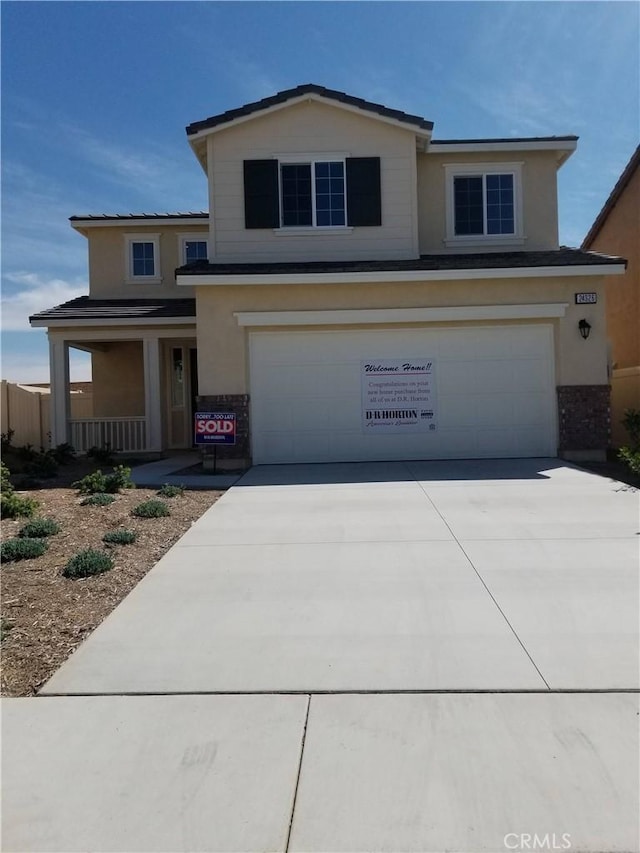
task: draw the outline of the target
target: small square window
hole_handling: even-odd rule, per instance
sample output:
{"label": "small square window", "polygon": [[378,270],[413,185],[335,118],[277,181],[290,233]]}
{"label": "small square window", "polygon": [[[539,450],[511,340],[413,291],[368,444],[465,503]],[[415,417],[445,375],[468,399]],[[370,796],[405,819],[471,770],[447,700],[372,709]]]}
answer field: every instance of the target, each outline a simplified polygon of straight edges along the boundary
{"label": "small square window", "polygon": [[131,234],[125,236],[126,258],[126,280],[132,283],[138,282],[145,283],[156,283],[161,281],[160,270],[159,235],[155,234],[151,235]]}
{"label": "small square window", "polygon": [[479,170],[477,174],[453,174],[453,233],[454,237],[516,236],[515,203],[515,177],[513,173],[484,172]]}
{"label": "small square window", "polygon": [[208,249],[206,240],[185,240],[184,249],[185,263],[191,263],[198,260],[208,260]]}

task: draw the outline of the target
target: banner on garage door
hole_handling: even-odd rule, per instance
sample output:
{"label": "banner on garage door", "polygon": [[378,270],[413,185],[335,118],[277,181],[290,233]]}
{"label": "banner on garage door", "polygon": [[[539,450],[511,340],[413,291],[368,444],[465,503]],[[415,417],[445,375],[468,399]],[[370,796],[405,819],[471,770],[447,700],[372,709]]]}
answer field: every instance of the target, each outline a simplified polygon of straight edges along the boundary
{"label": "banner on garage door", "polygon": [[436,416],[434,359],[375,359],[361,362],[362,406],[363,433],[367,434],[428,432],[436,430]]}

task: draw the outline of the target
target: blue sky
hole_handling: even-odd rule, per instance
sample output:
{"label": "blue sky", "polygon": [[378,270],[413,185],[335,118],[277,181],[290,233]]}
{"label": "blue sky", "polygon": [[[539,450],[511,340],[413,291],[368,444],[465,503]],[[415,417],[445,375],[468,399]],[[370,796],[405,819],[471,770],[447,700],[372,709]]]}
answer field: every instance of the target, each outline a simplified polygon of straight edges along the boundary
{"label": "blue sky", "polygon": [[[561,243],[578,246],[634,150],[640,135],[640,4],[632,2],[155,2],[2,2],[2,280],[3,378],[19,381],[48,381],[48,348],[44,330],[28,330],[28,314],[88,292],[86,241],[68,226],[69,215],[86,213],[206,209],[206,180],[188,146],[183,128],[189,123],[301,83],[313,82],[423,116],[435,122],[434,138],[503,137],[576,133],[580,138],[578,150],[560,172],[559,182]],[[72,379],[90,378],[87,357],[77,355],[72,362]]]}

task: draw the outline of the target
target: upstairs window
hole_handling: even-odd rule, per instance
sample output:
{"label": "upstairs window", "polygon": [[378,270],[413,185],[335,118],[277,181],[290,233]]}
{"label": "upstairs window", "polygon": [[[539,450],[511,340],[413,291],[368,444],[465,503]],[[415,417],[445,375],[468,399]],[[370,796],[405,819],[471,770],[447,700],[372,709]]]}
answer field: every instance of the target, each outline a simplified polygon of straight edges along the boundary
{"label": "upstairs window", "polygon": [[146,235],[134,234],[125,236],[126,246],[126,279],[133,284],[143,282],[150,283],[160,282],[159,235]]}
{"label": "upstairs window", "polygon": [[208,242],[206,238],[206,233],[194,234],[183,234],[179,235],[179,254],[181,264],[188,264],[202,260],[208,260]]}
{"label": "upstairs window", "polygon": [[307,164],[280,164],[282,227],[326,227],[346,225],[345,195],[345,161],[320,161]]}
{"label": "upstairs window", "polygon": [[445,167],[447,184],[447,231],[445,243],[476,245],[484,243],[523,243],[522,217],[521,164],[450,164]]}
{"label": "upstairs window", "polygon": [[488,174],[477,176],[454,176],[455,235],[477,235],[515,234],[514,203],[514,174]]}
{"label": "upstairs window", "polygon": [[381,201],[380,158],[373,157],[334,159],[309,158],[308,162],[297,156],[293,156],[292,161],[273,159],[244,161],[245,227],[249,229],[287,229],[342,228],[357,226],[381,226]]}

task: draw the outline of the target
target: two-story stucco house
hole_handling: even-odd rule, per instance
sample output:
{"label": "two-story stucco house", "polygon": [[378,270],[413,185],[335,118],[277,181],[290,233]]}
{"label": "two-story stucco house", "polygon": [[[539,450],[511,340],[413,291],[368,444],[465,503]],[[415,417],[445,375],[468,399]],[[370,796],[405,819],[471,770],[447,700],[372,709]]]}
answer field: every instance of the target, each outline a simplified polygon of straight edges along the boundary
{"label": "two-story stucco house", "polygon": [[[235,448],[226,448],[228,464],[315,461],[601,455],[609,442],[609,398],[603,278],[625,272],[623,259],[558,246],[557,171],[576,148],[576,136],[517,139],[434,140],[430,121],[310,83],[187,126],[187,138],[208,180],[210,213],[74,216],[70,224],[89,240],[90,295],[33,316],[31,323],[49,328],[54,442],[69,440],[80,450],[107,440],[116,448],[162,452],[192,446],[193,410],[236,412],[239,436]],[[82,422],[68,418],[68,347],[79,347],[92,353],[95,417]]]}
{"label": "two-story stucco house", "polygon": [[627,409],[640,409],[640,146],[638,146],[613,189],[581,245],[583,250],[621,254],[627,259],[627,270],[622,278],[605,279],[607,291],[606,314],[611,372],[612,445],[619,446],[629,442],[629,437],[621,422]]}

